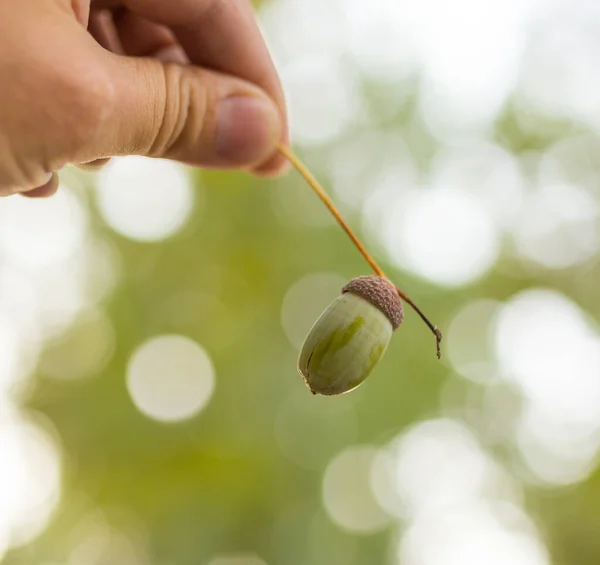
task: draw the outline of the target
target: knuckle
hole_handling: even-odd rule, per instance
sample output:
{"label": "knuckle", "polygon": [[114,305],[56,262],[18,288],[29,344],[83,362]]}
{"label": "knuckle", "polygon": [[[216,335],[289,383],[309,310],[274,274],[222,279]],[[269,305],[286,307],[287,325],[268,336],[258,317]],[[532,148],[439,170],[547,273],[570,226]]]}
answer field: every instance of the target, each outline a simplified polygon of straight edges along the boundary
{"label": "knuckle", "polygon": [[197,156],[192,155],[193,148],[197,147],[202,136],[208,103],[206,90],[203,86],[203,81],[179,65],[173,64],[163,64],[161,76],[164,82],[161,87],[164,91],[164,105],[155,107],[153,133],[151,137],[151,145],[148,151],[148,156],[164,156],[172,158],[195,160]]}
{"label": "knuckle", "polygon": [[[0,182],[3,193],[14,191],[12,187],[25,187],[36,186],[40,172],[54,170],[76,160],[78,154],[92,143],[94,138],[102,134],[105,128],[101,128],[115,105],[115,89],[104,66],[95,54],[82,48],[72,50],[68,57],[62,56],[52,46],[42,45],[38,38],[21,46],[12,63],[17,72],[12,72],[12,67],[0,70],[0,81],[4,105],[0,105],[0,153],[2,157],[0,165]],[[15,107],[27,108],[26,112],[14,112]]]}
{"label": "knuckle", "polygon": [[0,154],[2,157],[0,160],[0,196],[6,196],[18,193],[24,190],[34,188],[40,184],[39,180],[44,178],[43,167],[37,161],[30,158],[31,152],[23,151],[22,147],[17,147],[11,143],[3,143],[2,135],[0,137]]}
{"label": "knuckle", "polygon": [[79,72],[73,69],[60,70],[53,78],[54,86],[59,106],[57,115],[61,121],[60,127],[69,129],[67,138],[76,149],[86,144],[96,136],[100,134],[101,127],[107,120],[115,104],[115,87],[107,73],[101,72],[98,68]]}

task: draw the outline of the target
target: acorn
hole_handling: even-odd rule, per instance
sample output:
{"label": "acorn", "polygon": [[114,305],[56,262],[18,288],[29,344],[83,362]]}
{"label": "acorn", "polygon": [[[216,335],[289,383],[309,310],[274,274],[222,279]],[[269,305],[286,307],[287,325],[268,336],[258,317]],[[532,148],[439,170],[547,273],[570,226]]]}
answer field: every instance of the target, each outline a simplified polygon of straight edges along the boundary
{"label": "acorn", "polygon": [[365,381],[384,354],[390,341],[392,334],[401,324],[404,316],[402,304],[396,288],[388,279],[375,275],[356,277],[343,288],[341,293],[323,313],[312,327],[303,345],[298,362],[298,370],[313,394],[330,395],[339,395],[353,390]]}
{"label": "acorn", "polygon": [[286,145],[278,144],[278,151],[287,158],[308,183],[376,274],[352,279],[342,290],[342,294],[326,309],[311,329],[303,345],[298,362],[298,370],[313,394],[330,395],[339,395],[355,389],[368,377],[387,349],[392,333],[400,326],[404,315],[401,299],[415,311],[435,336],[437,358],[441,357],[440,345],[442,338],[442,333],[407,295],[390,281],[341,215],[332,200],[309,170]]}

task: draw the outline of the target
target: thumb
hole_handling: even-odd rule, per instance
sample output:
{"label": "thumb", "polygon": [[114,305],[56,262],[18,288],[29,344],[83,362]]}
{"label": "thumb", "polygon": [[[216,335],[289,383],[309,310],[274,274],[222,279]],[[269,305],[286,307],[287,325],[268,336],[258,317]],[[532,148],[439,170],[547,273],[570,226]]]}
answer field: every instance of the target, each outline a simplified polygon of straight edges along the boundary
{"label": "thumb", "polygon": [[277,106],[261,89],[241,79],[190,65],[183,65],[146,58],[129,58],[107,53],[108,75],[112,83],[113,104],[102,135],[93,136],[98,146],[92,149],[99,156],[136,154],[173,159],[199,166],[225,168],[249,168],[263,162],[274,153],[281,134],[282,122]]}

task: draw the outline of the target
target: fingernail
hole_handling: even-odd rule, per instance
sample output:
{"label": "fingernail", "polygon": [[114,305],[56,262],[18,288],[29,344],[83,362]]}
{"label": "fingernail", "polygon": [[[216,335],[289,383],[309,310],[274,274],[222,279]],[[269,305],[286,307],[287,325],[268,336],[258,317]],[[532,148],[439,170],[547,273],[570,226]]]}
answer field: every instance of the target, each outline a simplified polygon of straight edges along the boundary
{"label": "fingernail", "polygon": [[241,96],[234,96],[223,100],[219,103],[217,111],[217,126],[215,140],[215,154],[226,163],[239,165],[252,164],[265,159],[275,150],[275,145],[279,136],[280,124],[279,115],[275,105],[267,99],[259,97]]}

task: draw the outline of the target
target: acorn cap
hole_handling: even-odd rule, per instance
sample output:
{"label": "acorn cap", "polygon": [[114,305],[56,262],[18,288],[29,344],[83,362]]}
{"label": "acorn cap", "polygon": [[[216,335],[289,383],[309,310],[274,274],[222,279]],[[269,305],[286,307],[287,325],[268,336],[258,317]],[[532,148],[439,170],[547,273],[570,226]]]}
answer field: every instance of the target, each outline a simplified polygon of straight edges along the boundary
{"label": "acorn cap", "polygon": [[342,293],[350,292],[361,297],[379,309],[390,321],[394,331],[398,328],[402,322],[404,315],[402,303],[395,286],[387,279],[376,275],[368,275],[354,278],[342,289]]}

